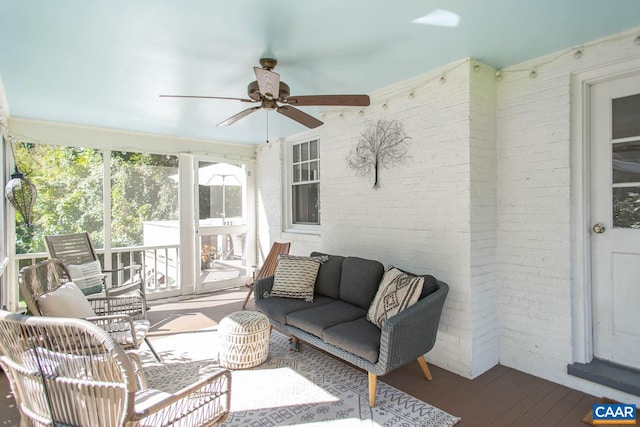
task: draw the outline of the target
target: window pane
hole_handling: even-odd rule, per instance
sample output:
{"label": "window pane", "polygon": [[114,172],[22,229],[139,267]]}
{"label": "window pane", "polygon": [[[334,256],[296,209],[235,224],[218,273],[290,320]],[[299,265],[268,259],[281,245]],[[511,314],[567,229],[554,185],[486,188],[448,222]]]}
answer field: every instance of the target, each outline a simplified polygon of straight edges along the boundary
{"label": "window pane", "polygon": [[[113,152],[111,156],[111,185],[112,221],[111,227],[112,247],[118,247],[139,246],[145,244],[149,244],[144,237],[144,227],[150,223],[173,221],[178,220],[178,187],[177,180],[170,178],[178,174],[178,158],[174,156],[132,153]],[[153,245],[179,243],[178,233],[166,233],[161,236],[163,241],[154,240]]]}
{"label": "window pane", "polygon": [[316,159],[319,157],[318,152],[318,141],[316,140],[312,140],[314,141],[310,141],[310,159]]}
{"label": "window pane", "polygon": [[640,94],[639,94],[629,96],[615,99],[612,100],[612,135],[613,139],[625,138],[629,137],[640,136]]}
{"label": "window pane", "polygon": [[89,232],[93,243],[98,248],[103,247],[103,156],[101,150],[31,143],[14,145],[16,160],[20,170],[37,188],[37,201],[33,210],[32,227],[28,230],[20,217],[16,222],[16,254],[45,252],[43,237],[47,235],[85,232]]}
{"label": "window pane", "polygon": [[310,173],[310,177],[309,179],[313,181],[319,180],[319,163],[318,161],[314,161],[309,163]]}
{"label": "window pane", "polygon": [[293,166],[293,182],[298,183],[296,182],[300,182],[300,174],[301,168],[300,164],[296,164],[294,165]]}
{"label": "window pane", "polygon": [[301,148],[301,161],[307,161],[309,158],[309,144],[305,142],[305,143],[300,144]]}
{"label": "window pane", "polygon": [[309,163],[304,163],[300,166],[302,166],[301,175],[301,181],[308,181],[309,179]]}
{"label": "window pane", "polygon": [[292,186],[293,216],[293,224],[311,224],[316,225],[320,224],[319,197],[319,185],[315,183],[313,184],[305,184]]}
{"label": "window pane", "polygon": [[300,145],[293,145],[293,162],[295,163],[300,162]]}
{"label": "window pane", "polygon": [[632,228],[636,229],[640,228],[640,187],[629,187],[625,188],[613,188],[613,207],[614,227],[628,228]]}
{"label": "window pane", "polygon": [[640,182],[640,141],[633,142],[629,142],[613,144],[612,166],[613,172],[613,183]]}

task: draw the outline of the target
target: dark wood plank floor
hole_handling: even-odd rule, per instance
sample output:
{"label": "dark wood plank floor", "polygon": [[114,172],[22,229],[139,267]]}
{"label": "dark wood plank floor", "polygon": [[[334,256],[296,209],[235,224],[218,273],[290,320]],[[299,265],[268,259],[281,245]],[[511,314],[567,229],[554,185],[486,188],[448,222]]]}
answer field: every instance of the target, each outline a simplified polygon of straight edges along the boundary
{"label": "dark wood plank floor", "polygon": [[[499,365],[473,380],[469,380],[433,365],[429,365],[434,379],[430,382],[425,380],[417,363],[410,363],[379,379],[403,391],[461,418],[460,427],[490,427],[512,426],[567,427],[586,426],[581,421],[597,398],[539,378]],[[193,298],[154,302],[148,316],[152,323],[151,338],[217,325],[222,318],[232,312],[240,309],[247,291],[243,288],[237,290],[221,291]],[[3,373],[0,377],[0,426],[19,425],[19,417]],[[246,307],[251,310],[251,303]]]}

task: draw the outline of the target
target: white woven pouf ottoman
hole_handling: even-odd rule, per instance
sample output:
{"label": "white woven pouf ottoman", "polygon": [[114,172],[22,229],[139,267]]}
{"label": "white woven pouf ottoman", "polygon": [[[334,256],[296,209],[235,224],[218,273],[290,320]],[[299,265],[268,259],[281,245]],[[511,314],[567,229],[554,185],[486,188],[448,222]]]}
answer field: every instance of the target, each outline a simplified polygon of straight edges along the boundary
{"label": "white woven pouf ottoman", "polygon": [[269,350],[270,322],[265,314],[255,311],[237,311],[223,318],[218,326],[219,338],[219,360],[220,366],[230,369],[244,369],[253,367],[262,363],[267,359]]}

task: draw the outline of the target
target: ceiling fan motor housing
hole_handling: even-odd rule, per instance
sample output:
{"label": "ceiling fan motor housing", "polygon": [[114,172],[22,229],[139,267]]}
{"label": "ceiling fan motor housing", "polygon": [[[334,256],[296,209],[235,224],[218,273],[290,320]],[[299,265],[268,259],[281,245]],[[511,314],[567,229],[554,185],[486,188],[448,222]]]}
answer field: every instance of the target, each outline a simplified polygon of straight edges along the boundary
{"label": "ceiling fan motor housing", "polygon": [[[259,86],[257,81],[253,81],[248,85],[247,92],[249,98],[255,101],[260,101],[262,100],[260,91]],[[282,102],[286,101],[290,94],[290,89],[288,85],[284,82],[280,82],[279,87],[279,96],[277,100]]]}

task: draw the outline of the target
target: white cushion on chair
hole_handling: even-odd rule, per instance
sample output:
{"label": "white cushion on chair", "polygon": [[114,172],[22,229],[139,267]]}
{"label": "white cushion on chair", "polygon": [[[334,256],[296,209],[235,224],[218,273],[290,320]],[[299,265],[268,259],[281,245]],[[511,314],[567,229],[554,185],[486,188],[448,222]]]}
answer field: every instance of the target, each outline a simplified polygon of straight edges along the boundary
{"label": "white cushion on chair", "polygon": [[103,290],[104,278],[100,261],[97,260],[89,263],[76,265],[67,265],[71,278],[85,295],[87,295],[101,292]]}
{"label": "white cushion on chair", "polygon": [[41,313],[45,316],[83,318],[96,316],[96,315],[86,297],[74,282],[67,282],[54,291],[42,295],[37,298],[38,306]]}

